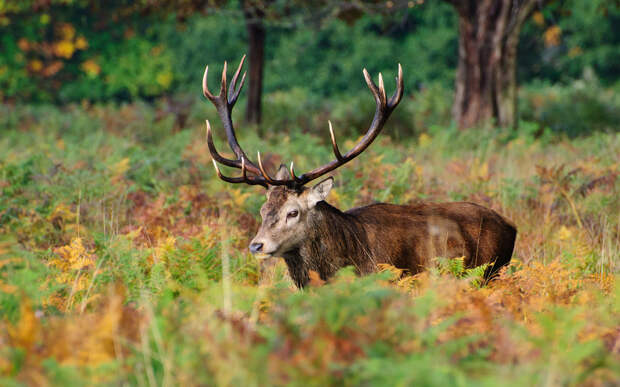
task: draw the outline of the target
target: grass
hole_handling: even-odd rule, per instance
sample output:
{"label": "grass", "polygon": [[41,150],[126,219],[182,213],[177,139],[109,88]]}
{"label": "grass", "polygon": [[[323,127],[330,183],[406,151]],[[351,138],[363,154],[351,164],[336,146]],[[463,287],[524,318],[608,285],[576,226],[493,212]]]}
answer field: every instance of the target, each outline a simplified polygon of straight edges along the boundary
{"label": "grass", "polygon": [[[344,268],[332,282],[300,291],[294,288],[281,261],[257,261],[248,254],[247,245],[259,225],[258,210],[264,199],[261,188],[229,185],[218,180],[212,168],[200,122],[215,113],[199,110],[190,114],[190,129],[173,132],[174,116],[138,103],[124,106],[88,105],[59,108],[40,106],[0,107],[0,304],[0,385],[263,385],[267,384],[316,385],[583,385],[614,384],[620,382],[620,134],[601,131],[572,139],[525,122],[518,132],[491,129],[460,132],[445,125],[394,140],[383,134],[364,154],[335,173],[336,185],[328,201],[342,209],[378,201],[399,202],[469,200],[495,209],[518,224],[519,233],[513,261],[498,281],[481,287],[476,273],[465,272],[458,261],[438,260],[436,268],[416,276],[401,278],[398,270],[387,266],[381,273],[361,278]],[[250,128],[239,129],[240,140],[250,155],[259,148],[269,169],[294,156],[297,171],[309,169],[332,158],[326,128],[322,136],[300,130],[293,124],[286,133],[269,132],[260,137]],[[357,135],[340,135],[341,150],[352,146]],[[217,138],[219,148],[225,149],[223,138]]]}

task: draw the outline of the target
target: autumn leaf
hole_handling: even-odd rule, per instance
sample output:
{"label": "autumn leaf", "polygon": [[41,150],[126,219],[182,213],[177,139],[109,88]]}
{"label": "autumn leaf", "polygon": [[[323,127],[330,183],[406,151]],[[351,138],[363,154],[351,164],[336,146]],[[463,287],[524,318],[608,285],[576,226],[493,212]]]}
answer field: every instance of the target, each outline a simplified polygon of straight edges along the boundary
{"label": "autumn leaf", "polygon": [[321,279],[319,275],[316,271],[310,270],[308,274],[309,276],[309,285],[314,287],[321,286],[325,284],[325,281]]}
{"label": "autumn leaf", "polygon": [[574,58],[583,54],[583,50],[578,46],[574,46],[576,47],[573,47],[569,50],[568,55],[570,58]]}
{"label": "autumn leaf", "polygon": [[59,60],[54,60],[56,61],[53,61],[42,70],[41,72],[44,76],[49,77],[53,76],[59,72],[64,66],[63,62]]}
{"label": "autumn leaf", "polygon": [[532,16],[533,21],[539,26],[545,25],[544,24],[544,17],[542,13],[538,11],[536,12],[534,12],[534,14]]}
{"label": "autumn leaf", "polygon": [[164,72],[161,72],[156,75],[156,82],[165,89],[169,88],[173,80],[173,76],[172,72],[168,71]]}
{"label": "autumn leaf", "polygon": [[548,47],[557,46],[561,43],[560,42],[562,31],[560,27],[556,25],[554,25],[545,30],[543,36],[545,44]]}
{"label": "autumn leaf", "polygon": [[89,77],[93,78],[100,74],[101,70],[101,69],[97,62],[93,59],[90,59],[83,62],[80,67]]}
{"label": "autumn leaf", "polygon": [[125,173],[129,170],[130,166],[130,158],[123,158],[118,162],[109,167],[111,181],[115,183],[120,181],[123,178]]}
{"label": "autumn leaf", "polygon": [[88,41],[82,35],[75,40],[75,45],[76,49],[81,50],[83,50],[87,48],[88,46]]}
{"label": "autumn leaf", "polygon": [[70,245],[63,246],[54,250],[57,255],[57,258],[51,260],[50,264],[64,271],[77,270],[84,269],[90,266],[95,262],[96,258],[94,255],[83,246],[81,238],[76,238],[71,241]]}
{"label": "autumn leaf", "polygon": [[425,148],[429,146],[432,142],[432,140],[431,136],[426,133],[422,133],[418,138],[418,143],[420,148]]}
{"label": "autumn leaf", "polygon": [[68,23],[64,23],[60,25],[59,30],[60,34],[64,40],[69,40],[73,39],[76,33],[75,27],[72,25]]}
{"label": "autumn leaf", "polygon": [[16,324],[9,327],[9,336],[13,345],[27,350],[31,349],[33,345],[39,338],[41,327],[39,322],[35,315],[33,308],[29,299],[23,299],[20,304],[20,317]]}
{"label": "autumn leaf", "polygon": [[70,59],[73,55],[76,49],[75,45],[72,41],[68,40],[62,40],[54,44],[53,49],[54,47],[54,54],[59,57],[65,58],[66,59]]}
{"label": "autumn leaf", "polygon": [[43,63],[41,60],[37,59],[32,59],[34,60],[29,61],[28,65],[28,69],[33,72],[37,72],[41,71],[43,67]]}

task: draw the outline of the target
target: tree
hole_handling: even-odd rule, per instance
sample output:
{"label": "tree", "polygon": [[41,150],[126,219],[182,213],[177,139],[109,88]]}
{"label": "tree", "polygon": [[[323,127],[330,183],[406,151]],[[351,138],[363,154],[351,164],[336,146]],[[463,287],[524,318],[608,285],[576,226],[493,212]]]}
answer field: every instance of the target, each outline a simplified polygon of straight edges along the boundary
{"label": "tree", "polygon": [[517,47],[521,28],[536,6],[545,3],[549,0],[446,0],[454,6],[458,14],[459,21],[458,25],[459,35],[458,64],[455,85],[455,96],[453,108],[453,117],[461,129],[487,123],[494,119],[497,125],[504,127],[515,127],[517,123],[516,67],[517,63]]}
{"label": "tree", "polygon": [[261,120],[262,104],[262,97],[265,57],[264,57],[266,33],[264,22],[265,13],[262,7],[250,0],[244,0],[242,5],[248,37],[249,59],[249,74],[248,97],[245,118],[246,122],[255,124],[259,124]]}

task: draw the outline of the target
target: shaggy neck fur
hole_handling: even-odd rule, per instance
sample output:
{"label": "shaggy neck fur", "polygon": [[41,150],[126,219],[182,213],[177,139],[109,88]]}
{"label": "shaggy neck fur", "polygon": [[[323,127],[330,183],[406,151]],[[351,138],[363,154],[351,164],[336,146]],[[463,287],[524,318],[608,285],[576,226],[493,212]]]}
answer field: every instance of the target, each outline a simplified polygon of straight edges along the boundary
{"label": "shaggy neck fur", "polygon": [[342,212],[324,201],[318,202],[306,220],[308,233],[307,237],[299,247],[283,255],[291,277],[299,288],[303,287],[309,282],[309,270],[317,271],[321,279],[325,280],[332,276],[338,269],[348,265],[354,265],[358,272],[368,272],[368,268],[359,266],[359,262],[374,262],[366,257],[371,255],[368,250],[368,241],[363,228],[355,218]]}

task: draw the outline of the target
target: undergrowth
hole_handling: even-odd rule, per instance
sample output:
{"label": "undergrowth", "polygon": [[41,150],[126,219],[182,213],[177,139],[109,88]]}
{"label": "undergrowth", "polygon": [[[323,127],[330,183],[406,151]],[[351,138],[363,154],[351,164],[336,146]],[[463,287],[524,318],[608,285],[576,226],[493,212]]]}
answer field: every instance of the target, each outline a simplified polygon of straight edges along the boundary
{"label": "undergrowth", "polygon": [[[444,125],[395,141],[389,138],[390,128],[362,155],[335,173],[337,185],[327,200],[343,210],[378,200],[404,204],[422,201],[469,200],[497,210],[516,224],[519,231],[513,262],[490,284],[481,283],[484,268],[466,269],[457,257],[443,257],[428,271],[411,277],[392,267],[383,267],[381,273],[359,278],[346,268],[326,284],[315,277],[308,289],[296,291],[281,260],[255,261],[246,248],[258,225],[258,210],[265,197],[260,188],[225,184],[216,178],[196,113],[195,128],[173,132],[174,116],[158,116],[148,105],[137,104],[120,107],[97,105],[59,109],[47,107],[2,107],[0,150],[0,379],[1,385],[336,385],[611,385],[620,382],[620,135],[600,132],[574,139],[524,123],[518,132],[486,129],[461,132]],[[246,127],[238,135],[249,154],[261,149],[268,170],[293,157],[299,171],[324,163],[332,157],[327,137],[295,131],[258,134]],[[341,135],[341,149],[352,147],[357,135]],[[223,138],[216,138],[218,148],[225,149]]]}

